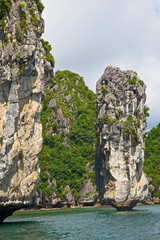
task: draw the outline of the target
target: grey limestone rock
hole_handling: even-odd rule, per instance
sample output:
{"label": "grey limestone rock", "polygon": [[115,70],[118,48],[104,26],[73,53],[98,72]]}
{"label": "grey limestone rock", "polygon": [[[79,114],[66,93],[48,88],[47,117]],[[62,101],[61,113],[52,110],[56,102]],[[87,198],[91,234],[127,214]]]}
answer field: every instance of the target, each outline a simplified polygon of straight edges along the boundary
{"label": "grey limestone rock", "polygon": [[57,105],[56,101],[57,100],[53,98],[53,99],[50,100],[48,106],[48,108],[52,108],[56,106]]}
{"label": "grey limestone rock", "polygon": [[[44,22],[41,17],[41,13],[39,12],[35,1],[28,1],[24,1],[25,8],[22,10],[26,12],[26,24],[27,28],[26,31],[20,22],[20,1],[12,1],[12,7],[10,12],[5,21],[5,28],[0,30],[0,222],[14,211],[22,207],[35,204],[35,199],[36,187],[39,175],[39,168],[38,157],[42,144],[42,127],[40,121],[40,117],[42,106],[41,99],[44,83],[49,81],[53,76],[53,68],[46,58],[46,53],[39,38],[44,31]],[[36,28],[31,20],[30,9],[32,8],[37,18],[38,25]]]}
{"label": "grey limestone rock", "polygon": [[144,161],[144,154],[143,150],[144,144],[144,140],[146,129],[146,109],[145,105],[146,97],[145,91],[146,87],[142,80],[138,76],[134,71],[122,71],[118,68],[112,67],[111,66],[106,68],[105,72],[97,82],[97,111],[98,109],[97,118],[97,129],[99,133],[99,137],[97,146],[96,163],[96,169],[97,185],[104,202],[113,206],[120,210],[125,210],[132,209],[137,203],[137,202],[148,198],[148,182],[142,170]]}
{"label": "grey limestone rock", "polygon": [[97,199],[96,197],[98,196],[96,190],[96,186],[94,185],[93,184],[89,178],[83,185],[83,186],[80,191],[80,199],[79,197],[78,202],[79,204],[83,204],[83,206],[85,206],[89,205],[90,206],[95,204],[93,203],[95,203]]}

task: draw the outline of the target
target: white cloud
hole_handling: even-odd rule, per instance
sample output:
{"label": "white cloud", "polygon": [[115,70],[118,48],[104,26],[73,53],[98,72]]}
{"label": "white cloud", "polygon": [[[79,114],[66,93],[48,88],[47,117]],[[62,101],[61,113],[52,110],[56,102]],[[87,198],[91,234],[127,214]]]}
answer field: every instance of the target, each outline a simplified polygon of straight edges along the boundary
{"label": "white cloud", "polygon": [[46,0],[42,0],[46,8],[43,16],[46,22],[46,29],[44,38],[50,42],[53,48],[53,52],[56,62],[56,69],[68,69],[72,71],[77,72],[84,77],[86,83],[91,89],[95,91],[96,82],[108,65],[118,66],[126,70],[131,69],[137,72],[147,85],[147,103],[150,108],[150,117],[148,121],[149,129],[160,122],[160,111],[157,110],[160,99],[160,87],[159,83],[160,77],[160,49],[159,45],[160,41],[160,4],[159,0],[120,0]]}

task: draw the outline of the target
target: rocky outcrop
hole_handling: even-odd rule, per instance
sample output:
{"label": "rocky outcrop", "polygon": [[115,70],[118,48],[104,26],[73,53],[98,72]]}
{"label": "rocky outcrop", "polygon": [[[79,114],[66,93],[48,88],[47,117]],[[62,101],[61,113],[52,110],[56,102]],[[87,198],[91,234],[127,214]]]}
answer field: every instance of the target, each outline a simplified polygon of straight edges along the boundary
{"label": "rocky outcrop", "polygon": [[[33,205],[35,201],[35,194],[39,171],[38,155],[41,150],[42,142],[42,129],[40,121],[41,107],[42,109],[41,98],[42,91],[45,82],[50,80],[53,76],[53,67],[47,59],[47,52],[43,47],[40,38],[44,30],[44,23],[41,17],[41,13],[43,6],[40,1],[5,1],[3,8],[6,8],[6,12],[0,20],[0,104],[0,222],[15,210],[28,205]],[[2,0],[0,4],[4,4]]]}
{"label": "rocky outcrop", "polygon": [[95,129],[96,115],[96,95],[86,87],[82,77],[77,74],[67,71],[57,71],[53,80],[46,88],[44,94],[44,103],[41,118],[43,126],[43,149],[40,155],[40,159],[41,173],[37,191],[38,193],[38,204],[42,206],[53,207],[93,205],[96,202],[97,196],[95,181],[95,170],[94,166],[96,147],[96,133]]}
{"label": "rocky outcrop", "polygon": [[142,170],[144,159],[144,154],[143,150],[144,144],[144,140],[146,129],[146,125],[147,107],[145,106],[146,96],[145,91],[146,87],[143,81],[139,78],[135,72],[131,71],[122,71],[118,68],[110,67],[106,68],[104,73],[97,83],[97,111],[98,109],[97,118],[97,129],[99,133],[99,137],[97,146],[96,163],[96,169],[97,185],[104,203],[110,204],[119,210],[127,210],[131,209],[136,205],[138,201],[145,200],[148,196],[148,182]]}

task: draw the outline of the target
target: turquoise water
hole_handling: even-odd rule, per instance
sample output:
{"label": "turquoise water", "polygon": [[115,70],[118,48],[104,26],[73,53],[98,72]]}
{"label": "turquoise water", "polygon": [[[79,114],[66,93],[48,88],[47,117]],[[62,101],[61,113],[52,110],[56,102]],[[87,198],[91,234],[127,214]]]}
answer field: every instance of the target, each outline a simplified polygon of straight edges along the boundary
{"label": "turquoise water", "polygon": [[160,240],[160,205],[155,205],[151,206],[136,206],[132,212],[118,212],[112,208],[108,207],[98,208],[74,209],[41,211],[15,213],[12,217],[6,219],[4,224],[0,226],[0,240],[8,240],[12,239],[21,240],[25,239],[28,240],[66,240],[107,240],[105,239],[114,240]]}

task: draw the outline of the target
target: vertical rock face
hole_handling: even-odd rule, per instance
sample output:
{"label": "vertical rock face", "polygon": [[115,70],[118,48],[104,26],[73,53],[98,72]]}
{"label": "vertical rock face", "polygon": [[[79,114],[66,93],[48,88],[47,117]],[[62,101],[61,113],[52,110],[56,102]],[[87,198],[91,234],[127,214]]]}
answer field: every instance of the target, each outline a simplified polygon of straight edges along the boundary
{"label": "vertical rock face", "polygon": [[97,106],[98,110],[97,117],[97,129],[99,133],[99,137],[97,147],[96,162],[97,176],[97,184],[102,198],[106,202],[117,208],[119,210],[125,210],[132,209],[138,201],[145,199],[148,195],[148,182],[142,170],[144,161],[144,154],[143,150],[144,142],[144,138],[146,130],[146,125],[147,107],[145,106],[146,96],[145,91],[146,87],[142,80],[138,77],[136,72],[130,71],[122,71],[118,68],[111,67],[107,67],[104,73],[97,83]]}
{"label": "vertical rock face", "polygon": [[44,31],[44,23],[41,17],[41,12],[43,7],[40,1],[6,1],[7,5],[1,0],[0,4],[4,4],[4,9],[6,6],[6,12],[0,22],[1,27],[0,32],[0,222],[15,210],[25,205],[30,205],[34,204],[36,187],[39,173],[38,155],[41,150],[42,142],[42,129],[40,121],[41,105],[41,95],[45,81],[49,81],[53,74],[53,68],[47,60],[46,53],[39,38]]}

